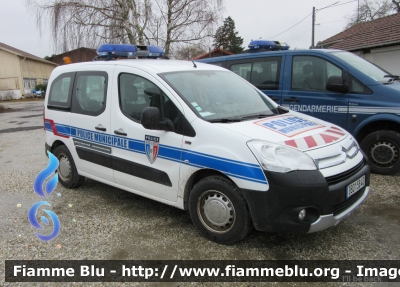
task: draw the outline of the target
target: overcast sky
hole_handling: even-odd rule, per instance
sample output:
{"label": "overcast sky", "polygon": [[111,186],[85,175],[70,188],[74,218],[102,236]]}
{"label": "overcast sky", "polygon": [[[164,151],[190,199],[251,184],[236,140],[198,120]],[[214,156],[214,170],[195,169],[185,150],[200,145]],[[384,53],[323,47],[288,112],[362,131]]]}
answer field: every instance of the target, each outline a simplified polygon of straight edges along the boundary
{"label": "overcast sky", "polygon": [[[251,39],[261,38],[271,40],[278,40],[286,42],[293,48],[308,48],[311,44],[311,15],[313,5],[317,10],[333,4],[338,0],[225,0],[224,18],[230,16],[235,21],[236,29],[244,40],[243,44],[246,48]],[[24,0],[1,0],[2,4],[0,11],[0,41],[6,44],[40,57],[54,54],[49,30],[44,28],[41,35],[37,27],[35,15],[26,8]],[[345,16],[351,14],[357,7],[357,0],[341,0],[336,6],[320,10],[316,13],[315,43],[331,37],[344,29],[346,22]]]}

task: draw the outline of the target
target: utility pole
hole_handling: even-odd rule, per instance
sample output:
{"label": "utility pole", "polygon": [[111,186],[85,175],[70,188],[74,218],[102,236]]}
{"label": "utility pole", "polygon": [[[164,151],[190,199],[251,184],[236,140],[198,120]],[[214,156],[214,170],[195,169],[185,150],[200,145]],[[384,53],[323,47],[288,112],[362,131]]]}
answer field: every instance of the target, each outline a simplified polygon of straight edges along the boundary
{"label": "utility pole", "polygon": [[311,49],[314,49],[314,40],[315,30],[314,32],[315,26],[315,7],[313,7],[312,14],[312,34]]}
{"label": "utility pole", "polygon": [[156,33],[157,34],[156,37],[156,42],[157,44],[156,45],[158,46],[158,39],[159,41],[158,37],[158,33],[159,27],[158,18],[156,21],[157,28]]}
{"label": "utility pole", "polygon": [[339,3],[341,1],[338,1],[325,7],[319,9],[315,9],[315,7],[313,7],[312,14],[312,36],[311,49],[313,49],[315,48],[314,44],[315,30],[315,24],[316,12],[327,8],[330,8],[335,5]]}

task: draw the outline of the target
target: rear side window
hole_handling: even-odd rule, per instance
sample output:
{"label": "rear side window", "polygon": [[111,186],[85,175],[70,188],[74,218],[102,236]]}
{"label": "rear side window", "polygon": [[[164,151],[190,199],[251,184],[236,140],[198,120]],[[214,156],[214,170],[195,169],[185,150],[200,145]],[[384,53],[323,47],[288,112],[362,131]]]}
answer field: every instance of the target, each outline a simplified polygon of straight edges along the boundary
{"label": "rear side window", "polygon": [[243,78],[250,82],[250,78],[252,65],[251,63],[243,63],[239,64],[235,64],[231,66],[231,71],[232,71]]}
{"label": "rear side window", "polygon": [[73,101],[72,112],[77,113],[94,116],[100,115],[105,109],[106,102],[107,82],[108,77],[106,72],[89,71],[91,72],[78,72],[75,81],[73,97]]}
{"label": "rear side window", "polygon": [[270,58],[259,60],[253,62],[233,64],[231,66],[231,71],[232,71],[248,81],[260,89],[267,90],[275,90],[279,88],[279,78],[281,57],[270,57]]}
{"label": "rear side window", "polygon": [[280,58],[275,58],[273,59],[267,59],[266,61],[256,62],[253,63],[252,71],[251,76],[251,83],[258,87],[262,89],[278,89],[279,83]]}
{"label": "rear side window", "polygon": [[50,107],[57,108],[57,107],[62,108],[66,108],[66,109],[70,108],[71,103],[71,99],[72,89],[74,81],[75,73],[66,73],[59,76],[54,80],[50,89],[48,104]]}

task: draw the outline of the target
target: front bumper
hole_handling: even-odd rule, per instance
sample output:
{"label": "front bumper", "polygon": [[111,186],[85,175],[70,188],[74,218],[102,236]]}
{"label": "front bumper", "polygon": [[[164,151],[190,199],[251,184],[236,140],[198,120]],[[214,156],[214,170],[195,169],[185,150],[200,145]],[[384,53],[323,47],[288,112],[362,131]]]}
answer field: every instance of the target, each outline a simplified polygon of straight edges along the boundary
{"label": "front bumper", "polygon": [[328,215],[324,215],[320,216],[318,220],[311,224],[310,229],[308,232],[311,233],[323,230],[329,228],[329,227],[338,225],[342,220],[350,216],[352,212],[358,208],[361,205],[368,195],[370,190],[370,186],[366,187],[364,192],[361,197],[357,199],[357,201],[353,204],[344,212],[337,215],[336,216],[332,214]]}
{"label": "front bumper", "polygon": [[[265,172],[269,185],[269,191],[242,190],[248,204],[255,229],[260,231],[273,232],[299,232],[306,233],[319,231],[338,224],[342,220],[348,216],[365,200],[369,193],[370,172],[368,164],[364,161],[353,168],[334,177],[324,178],[320,171],[296,171],[287,173]],[[346,187],[350,184],[362,177],[365,176],[365,186],[350,197],[346,199]],[[307,213],[306,218],[302,221],[298,218],[298,214],[301,209],[306,209]]]}

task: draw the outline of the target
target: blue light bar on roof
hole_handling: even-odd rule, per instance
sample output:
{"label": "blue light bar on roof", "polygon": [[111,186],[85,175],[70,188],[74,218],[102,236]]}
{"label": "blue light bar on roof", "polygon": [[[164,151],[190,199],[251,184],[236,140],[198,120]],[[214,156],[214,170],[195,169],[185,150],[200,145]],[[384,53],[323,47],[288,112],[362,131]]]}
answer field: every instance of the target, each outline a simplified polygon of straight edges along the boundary
{"label": "blue light bar on roof", "polygon": [[97,50],[99,57],[114,57],[112,58],[118,57],[122,57],[131,58],[136,57],[137,51],[137,49],[135,45],[127,44],[102,44]]}
{"label": "blue light bar on roof", "polygon": [[290,47],[287,43],[278,41],[264,40],[252,40],[248,46],[248,47],[251,51],[260,50],[288,50]]}
{"label": "blue light bar on roof", "polygon": [[137,48],[138,49],[137,56],[139,58],[161,58],[165,57],[165,53],[163,48],[158,46],[154,46],[138,45]]}

